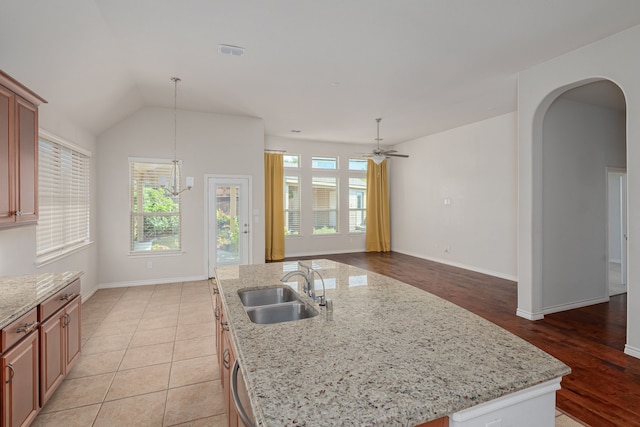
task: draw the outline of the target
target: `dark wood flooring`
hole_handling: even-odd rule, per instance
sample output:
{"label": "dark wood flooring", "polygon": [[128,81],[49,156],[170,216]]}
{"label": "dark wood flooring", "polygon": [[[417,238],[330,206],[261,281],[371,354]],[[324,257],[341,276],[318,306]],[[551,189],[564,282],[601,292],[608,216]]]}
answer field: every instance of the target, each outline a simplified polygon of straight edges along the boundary
{"label": "dark wood flooring", "polygon": [[557,392],[557,407],[592,427],[625,426],[640,426],[640,360],[624,354],[624,347],[626,340],[626,294],[612,297],[610,302],[548,315],[543,320],[531,321],[516,316],[517,300],[517,286],[515,282],[397,253],[356,253],[307,257],[306,259],[325,258],[352,265],[392,277],[444,298],[492,322],[517,335],[559,359],[571,367],[573,373],[563,378],[561,390]]}

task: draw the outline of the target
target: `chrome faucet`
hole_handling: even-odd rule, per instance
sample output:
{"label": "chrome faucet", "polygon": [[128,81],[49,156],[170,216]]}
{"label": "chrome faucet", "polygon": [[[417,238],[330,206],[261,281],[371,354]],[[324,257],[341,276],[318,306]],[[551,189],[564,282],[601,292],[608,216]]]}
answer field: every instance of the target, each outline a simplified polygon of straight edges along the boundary
{"label": "chrome faucet", "polygon": [[[304,277],[305,281],[303,288],[303,292],[307,294],[313,301],[320,300],[319,305],[321,306],[325,306],[326,296],[326,290],[324,280],[318,271],[300,262],[298,262],[299,269],[285,274],[280,280],[283,282],[287,282],[292,277],[298,275]],[[323,288],[323,292],[322,296],[316,296],[314,278],[314,274],[316,274],[320,277]]]}

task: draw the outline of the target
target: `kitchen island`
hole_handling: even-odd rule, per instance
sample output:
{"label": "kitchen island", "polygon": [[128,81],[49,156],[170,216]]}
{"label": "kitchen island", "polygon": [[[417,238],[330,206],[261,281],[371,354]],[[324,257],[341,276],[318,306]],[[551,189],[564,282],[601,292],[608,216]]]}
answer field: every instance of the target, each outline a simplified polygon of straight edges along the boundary
{"label": "kitchen island", "polygon": [[[324,279],[327,297],[333,300],[333,312],[311,301],[301,290],[305,279],[295,276],[289,284],[309,304],[313,304],[320,315],[306,319],[272,324],[258,324],[251,321],[238,295],[238,290],[282,284],[280,280],[285,274],[299,268],[295,262],[217,267],[216,277],[236,357],[240,365],[257,425],[264,426],[304,425],[310,426],[366,425],[371,426],[416,425],[448,416],[450,426],[505,426],[510,425],[544,427],[554,425],[555,392],[562,377],[571,371],[565,364],[503,329],[447,301],[394,279],[354,267],[326,260],[314,260],[312,265]],[[317,294],[322,294],[322,281],[316,275],[315,286]]]}

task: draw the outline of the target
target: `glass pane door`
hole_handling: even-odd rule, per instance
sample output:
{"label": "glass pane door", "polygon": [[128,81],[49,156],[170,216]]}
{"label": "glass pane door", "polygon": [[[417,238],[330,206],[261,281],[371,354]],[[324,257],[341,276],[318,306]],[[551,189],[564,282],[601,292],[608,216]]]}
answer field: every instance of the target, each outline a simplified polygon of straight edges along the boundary
{"label": "glass pane door", "polygon": [[249,243],[248,178],[226,178],[210,178],[209,187],[209,231],[210,235],[209,244],[209,262],[211,271],[216,265],[239,264],[248,264]]}

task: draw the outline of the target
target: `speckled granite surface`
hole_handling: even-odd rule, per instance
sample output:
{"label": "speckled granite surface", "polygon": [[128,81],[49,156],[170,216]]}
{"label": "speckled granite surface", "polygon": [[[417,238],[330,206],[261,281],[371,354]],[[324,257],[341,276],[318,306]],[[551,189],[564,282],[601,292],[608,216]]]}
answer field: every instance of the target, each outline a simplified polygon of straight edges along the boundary
{"label": "speckled granite surface", "polygon": [[[266,325],[255,324],[250,321],[237,294],[238,289],[281,284],[279,279],[287,272],[296,269],[296,263],[275,263],[259,265],[218,267],[216,274],[232,335],[258,425],[265,426],[333,426],[342,425],[375,426],[414,426],[570,373],[566,365],[516,336],[457,306],[431,294],[385,276],[326,260],[317,260],[312,262],[324,278],[328,297],[334,300],[334,313],[326,313],[323,308],[318,316],[298,321]],[[302,295],[302,282],[291,285]],[[321,285],[316,278],[316,288],[321,294]]]}
{"label": "speckled granite surface", "polygon": [[0,329],[4,328],[14,320],[38,305],[82,275],[83,273],[79,271],[69,271],[71,272],[53,273],[47,273],[31,275],[0,277]]}

